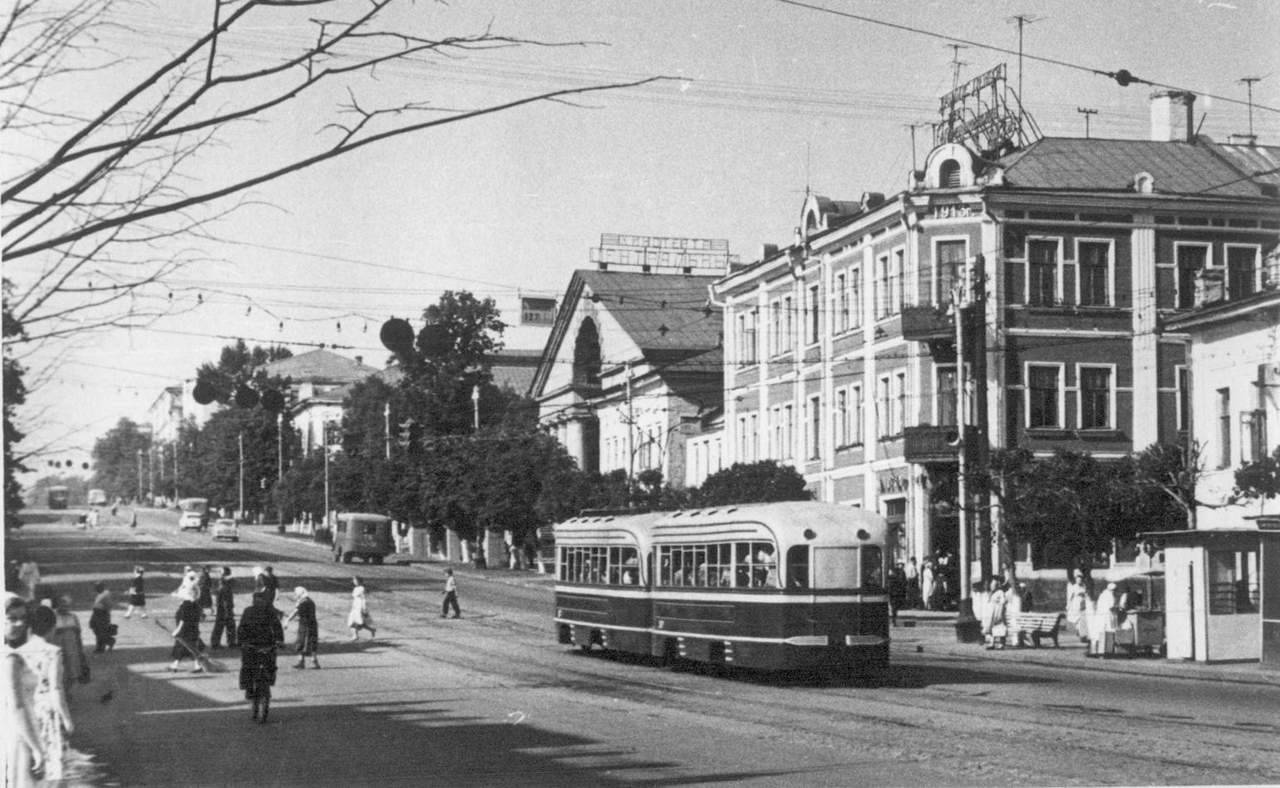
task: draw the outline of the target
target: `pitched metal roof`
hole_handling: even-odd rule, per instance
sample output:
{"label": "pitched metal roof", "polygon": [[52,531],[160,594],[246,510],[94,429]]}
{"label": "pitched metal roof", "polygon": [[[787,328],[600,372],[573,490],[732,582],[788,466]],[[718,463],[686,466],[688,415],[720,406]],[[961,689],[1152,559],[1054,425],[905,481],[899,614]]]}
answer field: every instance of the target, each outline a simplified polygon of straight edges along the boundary
{"label": "pitched metal roof", "polygon": [[703,276],[697,275],[588,270],[575,271],[574,277],[580,279],[585,286],[584,297],[589,297],[605,304],[609,313],[647,355],[653,351],[705,351],[719,347],[721,340],[722,320],[720,308],[708,305],[708,286],[718,279],[718,275]]}
{"label": "pitched metal roof", "polygon": [[289,378],[295,383],[307,382],[318,383],[352,383],[363,379],[378,372],[376,368],[367,366],[355,360],[321,349],[317,349],[264,365],[263,369],[268,375]]}
{"label": "pitched metal roof", "polygon": [[1005,168],[1005,184],[1010,187],[1053,190],[1132,191],[1133,177],[1143,171],[1152,175],[1155,193],[1259,198],[1263,194],[1259,183],[1247,177],[1259,168],[1236,166],[1246,164],[1236,146],[1221,146],[1203,137],[1195,143],[1139,140],[1122,140],[1050,137],[1039,140],[1026,148],[1001,158],[998,163]]}

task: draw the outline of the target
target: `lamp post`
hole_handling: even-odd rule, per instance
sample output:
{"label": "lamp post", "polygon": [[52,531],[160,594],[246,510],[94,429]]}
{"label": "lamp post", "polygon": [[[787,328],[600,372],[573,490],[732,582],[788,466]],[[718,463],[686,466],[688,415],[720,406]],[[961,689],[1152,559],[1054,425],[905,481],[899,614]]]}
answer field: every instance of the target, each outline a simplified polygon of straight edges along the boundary
{"label": "lamp post", "polygon": [[329,458],[330,440],[330,422],[326,421],[322,423],[322,446],[324,457],[324,502],[323,527],[329,527],[330,496]]}
{"label": "lamp post", "polygon": [[142,503],[143,481],[142,448],[136,449],[137,467],[137,500],[140,505]]}
{"label": "lamp post", "polygon": [[285,531],[283,504],[281,497],[281,486],[283,478],[283,412],[278,412],[277,417],[277,480],[276,484],[277,510],[277,530],[281,533]]}
{"label": "lamp post", "polygon": [[473,430],[478,432],[479,428],[479,413],[480,391],[478,385],[474,385],[472,390],[471,397],[473,404]]}
{"label": "lamp post", "polygon": [[244,457],[243,432],[238,433],[238,516],[243,519],[244,515]]}
{"label": "lamp post", "polygon": [[389,401],[384,404],[384,435],[385,459],[390,461],[391,457],[390,413],[390,403]]}

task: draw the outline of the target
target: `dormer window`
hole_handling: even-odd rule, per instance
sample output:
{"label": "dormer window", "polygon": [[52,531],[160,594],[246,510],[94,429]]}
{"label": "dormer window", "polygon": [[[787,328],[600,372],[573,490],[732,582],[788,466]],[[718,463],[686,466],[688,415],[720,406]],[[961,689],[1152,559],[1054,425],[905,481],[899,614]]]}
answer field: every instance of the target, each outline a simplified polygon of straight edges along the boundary
{"label": "dormer window", "polygon": [[947,159],[941,163],[939,170],[939,184],[940,188],[959,188],[961,185],[961,170],[960,163],[954,159]]}

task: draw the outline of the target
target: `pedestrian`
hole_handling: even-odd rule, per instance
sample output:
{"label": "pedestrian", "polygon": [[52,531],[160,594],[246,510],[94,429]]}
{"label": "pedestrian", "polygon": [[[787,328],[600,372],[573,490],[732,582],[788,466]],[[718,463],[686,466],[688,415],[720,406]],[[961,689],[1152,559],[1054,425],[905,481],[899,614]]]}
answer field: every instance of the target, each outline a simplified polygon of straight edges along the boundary
{"label": "pedestrian", "polygon": [[221,575],[216,585],[215,602],[215,616],[211,640],[212,649],[220,649],[224,630],[226,634],[228,648],[237,648],[237,643],[234,595],[234,589],[230,567],[222,566]]}
{"label": "pedestrian", "polygon": [[3,694],[3,708],[5,715],[3,722],[5,750],[3,757],[5,769],[5,786],[33,786],[43,776],[45,757],[36,717],[35,698],[39,677],[31,671],[19,651],[31,637],[29,630],[29,603],[17,594],[5,592],[5,630],[2,654],[4,675],[0,681]]}
{"label": "pedestrian", "polygon": [[33,701],[37,729],[45,756],[44,779],[50,781],[63,779],[66,738],[74,729],[64,690],[63,660],[60,648],[51,641],[56,625],[57,615],[51,608],[40,606],[33,609],[30,615],[30,635],[26,643],[18,649],[28,668],[37,678]]}
{"label": "pedestrian", "polygon": [[202,567],[197,578],[197,601],[202,611],[210,611],[213,607],[213,599],[212,578],[210,572],[210,567],[206,565]]}
{"label": "pedestrian", "polygon": [[138,524],[138,515],[136,509],[131,512],[130,523],[130,529],[136,529]]}
{"label": "pedestrian", "polygon": [[1094,612],[1090,620],[1090,647],[1088,652],[1090,656],[1109,656],[1114,649],[1114,634],[1116,630],[1116,594],[1117,584],[1110,581],[1099,595],[1094,605]]}
{"label": "pedestrian", "polygon": [[1089,593],[1084,581],[1084,572],[1080,569],[1076,569],[1073,574],[1073,579],[1067,588],[1066,597],[1066,620],[1072,631],[1076,633],[1081,642],[1085,642],[1089,640],[1087,611],[1089,602]]}
{"label": "pedestrian", "polygon": [[198,577],[192,566],[188,565],[183,568],[181,581],[179,587],[170,595],[180,600],[185,600],[198,583]]}
{"label": "pedestrian", "polygon": [[171,650],[171,659],[173,660],[168,669],[171,672],[177,671],[181,666],[182,661],[189,658],[194,661],[193,673],[201,673],[204,669],[197,655],[202,653],[205,645],[200,639],[199,626],[203,614],[198,603],[198,592],[193,585],[176,611],[174,616],[175,628],[171,634],[175,641]]}
{"label": "pedestrian", "polygon": [[936,590],[935,582],[936,576],[932,557],[926,557],[923,562],[921,570],[921,602],[925,610],[933,610],[934,597]]}
{"label": "pedestrian", "polygon": [[128,607],[125,614],[126,619],[131,618],[136,609],[140,618],[147,618],[144,573],[144,568],[140,566],[134,566],[134,575],[131,581],[128,599]]}
{"label": "pedestrian", "polygon": [[34,602],[37,598],[37,592],[41,577],[37,563],[34,561],[26,561],[21,564],[19,571],[19,581],[23,590],[25,599]]}
{"label": "pedestrian", "polygon": [[279,582],[274,573],[273,567],[268,565],[264,568],[264,572],[260,579],[262,586],[262,591],[267,599],[269,607],[273,607],[278,594]]}
{"label": "pedestrian", "polygon": [[239,673],[239,685],[246,698],[254,701],[253,718],[258,719],[258,701],[252,694],[255,684],[255,678],[259,676],[265,680],[269,686],[274,686],[277,676],[276,647],[284,641],[283,629],[279,618],[267,603],[264,595],[260,592],[255,592],[252,597],[252,605],[244,610],[241,615],[236,637],[242,648],[241,666]]}
{"label": "pedestrian", "polygon": [[373,625],[373,620],[368,610],[365,589],[361,578],[357,576],[352,578],[353,585],[352,596],[352,603],[347,622],[352,631],[351,640],[355,641],[359,639],[359,630],[364,629],[370,630],[370,638],[376,637],[376,629]]}
{"label": "pedestrian", "polygon": [[441,618],[447,618],[450,607],[454,612],[453,618],[460,618],[460,611],[457,596],[457,587],[455,577],[452,569],[445,569],[445,583],[443,593],[442,611]]}
{"label": "pedestrian", "polygon": [[68,689],[72,681],[87,683],[90,679],[90,669],[88,660],[84,653],[82,631],[78,617],[71,610],[71,598],[66,595],[59,595],[55,601],[55,625],[53,641],[61,650],[63,663],[64,689]]}
{"label": "pedestrian", "polygon": [[897,626],[897,620],[898,612],[906,602],[907,584],[905,568],[903,562],[898,562],[890,570],[888,580],[888,596],[890,617],[892,626]]}
{"label": "pedestrian", "polygon": [[89,623],[90,630],[94,633],[96,641],[95,653],[101,653],[113,649],[115,642],[115,633],[116,625],[111,623],[111,610],[115,607],[112,595],[104,582],[98,582],[94,584],[95,597],[92,607]]}
{"label": "pedestrian", "polygon": [[313,669],[320,669],[317,658],[318,642],[318,623],[315,604],[304,587],[299,586],[294,589],[295,606],[285,623],[297,619],[298,623],[296,642],[296,649],[299,655],[298,662],[292,667],[304,670],[306,658],[310,655]]}
{"label": "pedestrian", "polygon": [[1003,650],[1008,633],[1006,614],[1007,597],[1001,581],[994,578],[990,582],[990,589],[985,608],[986,612],[983,622],[983,633],[985,637],[984,647],[989,650],[993,648]]}

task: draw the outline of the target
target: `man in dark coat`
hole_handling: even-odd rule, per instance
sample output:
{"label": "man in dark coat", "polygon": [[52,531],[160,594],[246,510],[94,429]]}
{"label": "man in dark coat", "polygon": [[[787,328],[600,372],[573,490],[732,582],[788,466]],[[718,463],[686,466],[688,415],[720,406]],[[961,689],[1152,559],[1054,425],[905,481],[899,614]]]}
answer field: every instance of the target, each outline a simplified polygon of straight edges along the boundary
{"label": "man in dark coat", "polygon": [[236,635],[242,654],[239,682],[240,688],[246,692],[246,699],[255,700],[254,717],[258,717],[257,701],[252,695],[255,676],[261,676],[270,687],[274,685],[277,673],[276,648],[284,642],[284,634],[280,619],[268,603],[264,594],[258,592],[253,595],[253,604],[243,611]]}
{"label": "man in dark coat", "polygon": [[230,567],[223,566],[216,590],[215,599],[215,620],[211,640],[213,649],[221,649],[222,635],[225,629],[229,648],[237,648],[236,626],[233,585]]}

